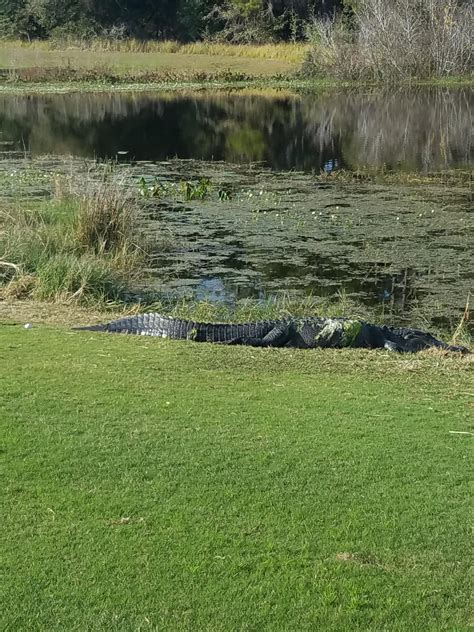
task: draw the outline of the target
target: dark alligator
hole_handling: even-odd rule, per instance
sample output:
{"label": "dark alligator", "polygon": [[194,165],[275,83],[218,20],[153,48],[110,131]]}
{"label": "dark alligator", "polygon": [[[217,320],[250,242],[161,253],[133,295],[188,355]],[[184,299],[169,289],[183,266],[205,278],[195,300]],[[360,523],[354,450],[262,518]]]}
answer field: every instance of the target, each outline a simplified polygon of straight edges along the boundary
{"label": "dark alligator", "polygon": [[208,342],[232,345],[246,345],[258,347],[329,348],[341,348],[346,347],[380,349],[401,352],[414,352],[431,347],[457,352],[467,353],[469,349],[459,346],[451,346],[435,338],[432,334],[414,329],[404,328],[394,328],[370,324],[363,321],[345,318],[328,318],[316,317],[292,318],[237,324],[204,323],[166,317],[156,313],[146,313],[116,320],[109,323],[76,328],[80,330],[133,334],[199,342]]}

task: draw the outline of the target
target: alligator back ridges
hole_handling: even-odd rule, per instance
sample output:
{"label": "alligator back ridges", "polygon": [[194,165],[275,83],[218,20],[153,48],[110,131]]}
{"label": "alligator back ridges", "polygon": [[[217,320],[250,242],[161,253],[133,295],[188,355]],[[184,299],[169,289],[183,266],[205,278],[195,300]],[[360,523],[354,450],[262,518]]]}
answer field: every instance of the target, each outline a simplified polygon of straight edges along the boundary
{"label": "alligator back ridges", "polygon": [[212,342],[229,342],[233,340],[251,338],[263,338],[276,326],[279,321],[259,321],[251,323],[230,324],[197,322],[189,320],[170,318],[154,313],[147,313],[123,318],[108,323],[74,328],[78,330],[99,331],[113,333],[131,334],[167,338],[178,340],[193,340],[197,342],[207,341]]}
{"label": "alligator back ridges", "polygon": [[470,352],[465,347],[451,346],[437,339],[430,333],[408,328],[394,328],[367,323],[358,319],[312,317],[250,322],[236,324],[206,323],[166,317],[156,313],[146,313],[120,319],[104,324],[75,328],[82,330],[141,335],[199,342],[209,342],[227,344],[237,344],[261,347],[326,348],[354,347],[359,348],[377,348],[400,352],[414,352],[431,347],[463,353]]}

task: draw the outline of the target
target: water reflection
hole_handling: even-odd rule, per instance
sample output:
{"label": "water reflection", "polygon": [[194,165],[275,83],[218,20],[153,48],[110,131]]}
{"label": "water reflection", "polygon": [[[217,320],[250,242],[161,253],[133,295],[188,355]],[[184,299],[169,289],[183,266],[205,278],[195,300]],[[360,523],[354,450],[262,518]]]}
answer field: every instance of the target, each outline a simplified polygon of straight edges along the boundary
{"label": "water reflection", "polygon": [[217,94],[182,96],[159,94],[77,94],[46,96],[0,96],[0,144],[13,142],[18,150],[28,149],[35,155],[49,153],[82,156],[116,157],[121,150],[137,160],[164,160],[171,157],[207,159],[239,163],[262,162],[277,170],[329,170],[367,166],[426,171],[469,165],[472,153],[471,130],[472,92],[464,89],[420,89],[400,92],[337,93],[269,97],[255,95]]}

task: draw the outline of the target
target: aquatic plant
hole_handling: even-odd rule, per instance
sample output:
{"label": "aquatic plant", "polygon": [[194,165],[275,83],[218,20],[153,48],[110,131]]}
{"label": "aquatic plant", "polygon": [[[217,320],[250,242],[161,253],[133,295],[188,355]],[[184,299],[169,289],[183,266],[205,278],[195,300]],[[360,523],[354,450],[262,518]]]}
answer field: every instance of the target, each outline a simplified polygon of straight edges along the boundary
{"label": "aquatic plant", "polygon": [[159,196],[163,189],[162,185],[156,179],[151,183],[142,176],[138,181],[138,189],[141,196],[147,198],[151,198]]}
{"label": "aquatic plant", "polygon": [[230,190],[222,188],[218,190],[218,196],[220,201],[227,201],[232,199],[232,195],[230,191]]}
{"label": "aquatic plant", "polygon": [[196,184],[196,182],[188,181],[181,183],[181,189],[187,201],[196,200],[202,200],[209,196],[212,190],[211,180],[202,176]]}

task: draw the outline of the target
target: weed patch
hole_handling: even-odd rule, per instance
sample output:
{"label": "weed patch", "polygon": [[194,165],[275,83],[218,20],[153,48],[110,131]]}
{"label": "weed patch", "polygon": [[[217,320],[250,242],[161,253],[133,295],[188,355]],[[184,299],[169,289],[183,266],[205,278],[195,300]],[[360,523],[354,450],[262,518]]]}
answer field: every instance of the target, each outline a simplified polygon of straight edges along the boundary
{"label": "weed patch", "polygon": [[99,181],[78,181],[64,177],[56,181],[56,190],[53,199],[41,203],[35,208],[26,210],[22,207],[14,207],[2,212],[0,219],[0,251],[3,265],[0,266],[0,278],[3,282],[3,292],[8,296],[23,297],[27,295],[43,300],[52,300],[62,297],[72,300],[123,300],[130,284],[137,275],[147,256],[145,240],[138,226],[139,207],[132,191],[123,181],[113,183],[106,179]]}

